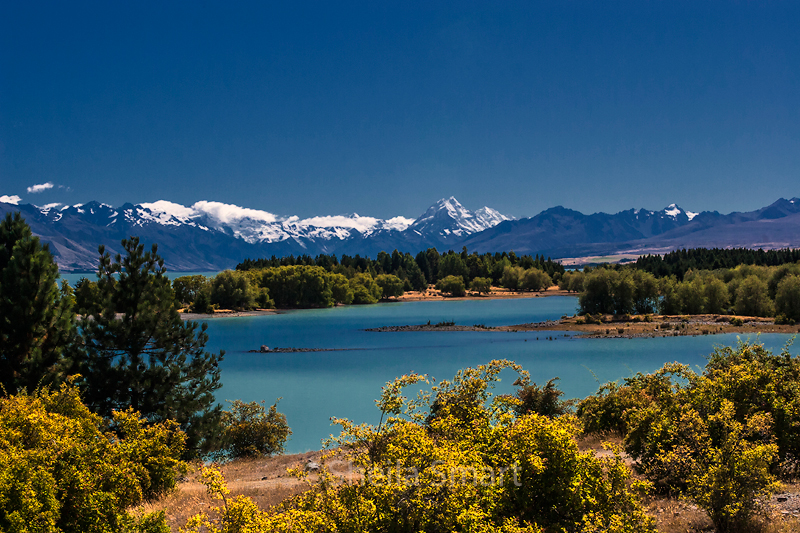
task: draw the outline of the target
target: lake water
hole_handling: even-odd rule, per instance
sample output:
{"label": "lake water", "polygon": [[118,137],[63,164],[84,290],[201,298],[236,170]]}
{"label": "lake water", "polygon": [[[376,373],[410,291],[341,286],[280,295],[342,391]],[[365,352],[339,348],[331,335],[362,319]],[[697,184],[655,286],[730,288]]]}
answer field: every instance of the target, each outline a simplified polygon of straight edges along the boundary
{"label": "lake water", "polygon": [[[77,273],[60,273],[60,277],[68,282],[70,286],[74,287],[83,277],[91,281],[97,281],[97,274],[96,270],[91,272]],[[194,275],[203,275],[207,277],[212,278],[218,274],[218,271],[208,272],[175,272],[169,271],[165,274],[168,279],[172,280],[178,277]]]}
{"label": "lake water", "polygon": [[[374,402],[385,382],[412,371],[443,379],[451,379],[457,370],[502,358],[514,360],[530,372],[533,380],[540,384],[557,375],[567,397],[584,397],[595,392],[599,384],[640,372],[652,372],[667,362],[676,361],[701,368],[716,344],[736,344],[737,335],[718,335],[640,339],[579,339],[563,332],[517,333],[474,332],[365,332],[364,328],[452,321],[460,325],[498,326],[554,319],[576,312],[577,299],[570,296],[505,300],[442,301],[397,303],[293,311],[270,316],[218,318],[209,320],[207,349],[227,351],[222,366],[223,387],[217,393],[218,400],[266,400],[268,405],[280,396],[279,410],[285,414],[293,433],[286,450],[292,453],[321,448],[321,439],[339,431],[328,420],[333,416],[376,424],[380,417]],[[267,354],[246,352],[260,347],[335,348],[343,351]],[[766,347],[779,351],[792,336],[772,334],[759,336]],[[511,392],[514,375],[509,371],[496,392]]]}

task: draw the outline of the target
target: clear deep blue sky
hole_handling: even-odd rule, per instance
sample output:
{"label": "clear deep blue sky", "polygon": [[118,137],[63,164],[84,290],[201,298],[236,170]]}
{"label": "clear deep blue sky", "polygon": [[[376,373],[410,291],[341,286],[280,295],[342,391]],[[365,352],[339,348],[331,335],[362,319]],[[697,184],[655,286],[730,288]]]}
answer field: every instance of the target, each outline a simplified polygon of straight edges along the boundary
{"label": "clear deep blue sky", "polygon": [[[0,2],[0,195],[18,195],[27,203],[103,201],[115,205],[164,199],[189,205],[199,200],[214,200],[285,214],[418,215],[437,198],[454,195],[470,209],[488,205],[515,216],[529,216],[557,204],[587,212],[663,207],[673,201],[690,210],[750,210],[800,193],[800,3],[796,2],[456,2],[449,5],[433,2],[134,2],[105,0],[100,2]],[[27,194],[26,187],[49,182],[56,186],[39,194]]]}

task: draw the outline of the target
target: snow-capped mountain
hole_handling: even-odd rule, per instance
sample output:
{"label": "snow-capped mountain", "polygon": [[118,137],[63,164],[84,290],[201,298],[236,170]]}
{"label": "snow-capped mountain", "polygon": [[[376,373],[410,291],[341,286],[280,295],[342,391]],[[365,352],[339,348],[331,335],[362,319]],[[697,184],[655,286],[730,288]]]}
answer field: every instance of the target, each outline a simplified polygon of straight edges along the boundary
{"label": "snow-capped mountain", "polygon": [[631,209],[614,214],[598,213],[587,215],[559,206],[545,210],[534,217],[517,220],[486,207],[470,212],[453,197],[439,200],[415,220],[400,216],[384,219],[355,214],[299,218],[207,200],[186,206],[166,201],[116,207],[96,202],[73,205],[50,204],[42,206],[23,204],[18,196],[0,196],[0,214],[19,210],[35,233],[48,243],[62,270],[89,271],[96,269],[100,244],[113,254],[120,251],[119,240],[135,235],[145,244],[156,243],[169,269],[176,271],[209,271],[231,268],[245,258],[327,253],[375,256],[380,250],[414,253],[432,247],[444,250],[466,248],[482,253],[514,250],[517,254],[538,253],[558,258],[619,253],[658,253],[677,248],[704,247],[730,247],[771,248],[800,247],[800,199],[780,200],[759,210],[744,213],[690,212],[673,203],[661,210]]}
{"label": "snow-capped mountain", "polygon": [[131,235],[139,236],[143,241],[159,243],[162,256],[173,270],[215,270],[231,267],[246,257],[295,254],[344,253],[374,254],[383,249],[410,251],[443,245],[450,240],[469,236],[510,218],[487,206],[471,213],[454,198],[439,200],[418,220],[400,216],[384,219],[353,214],[304,218],[274,214],[270,212],[211,201],[203,201],[187,206],[164,200],[134,205],[129,203],[116,208],[99,202],[72,205],[50,204],[42,206],[23,204],[10,196],[2,198],[15,202],[0,202],[0,212],[20,209],[36,234],[49,243],[63,270],[93,269],[97,263],[97,247],[103,243],[112,253],[121,239]]}
{"label": "snow-capped mountain", "polygon": [[454,196],[447,199],[441,199],[433,205],[421,216],[408,227],[409,231],[415,232],[419,235],[436,235],[443,241],[452,241],[477,233],[494,226],[506,220],[512,220],[513,218],[501,214],[496,210],[486,207],[480,209],[473,213],[462,206]]}

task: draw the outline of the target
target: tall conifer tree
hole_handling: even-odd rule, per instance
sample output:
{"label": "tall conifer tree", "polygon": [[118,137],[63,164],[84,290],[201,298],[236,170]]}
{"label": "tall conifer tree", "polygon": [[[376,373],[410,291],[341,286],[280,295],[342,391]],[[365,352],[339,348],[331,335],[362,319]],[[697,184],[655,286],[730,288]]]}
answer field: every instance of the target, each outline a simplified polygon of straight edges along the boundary
{"label": "tall conifer tree", "polygon": [[113,410],[125,409],[130,405],[153,423],[168,419],[176,420],[187,434],[187,448],[192,453],[202,452],[213,446],[221,413],[213,394],[221,385],[219,363],[225,353],[213,354],[205,351],[207,325],[183,320],[177,311],[173,294],[163,261],[158,255],[156,244],[146,253],[138,238],[122,241],[125,256],[117,254],[114,261],[101,245],[97,285],[99,297],[83,327],[85,355],[79,370],[84,379],[86,404],[99,414],[110,417]]}
{"label": "tall conifer tree", "polygon": [[60,289],[57,283],[58,268],[47,246],[42,244],[18,212],[7,214],[0,224],[0,383],[8,394],[16,393],[20,389],[33,390],[37,385],[53,383],[62,377],[69,352],[74,346],[76,328],[70,288],[64,283]]}

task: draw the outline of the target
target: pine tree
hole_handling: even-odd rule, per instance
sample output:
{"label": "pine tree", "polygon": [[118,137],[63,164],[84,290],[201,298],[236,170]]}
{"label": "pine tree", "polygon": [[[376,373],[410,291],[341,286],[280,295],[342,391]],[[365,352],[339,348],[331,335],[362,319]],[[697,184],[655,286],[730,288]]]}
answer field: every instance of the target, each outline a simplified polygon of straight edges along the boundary
{"label": "pine tree", "polygon": [[13,215],[9,212],[0,224],[0,330],[0,383],[7,394],[14,394],[20,389],[32,390],[41,384],[49,384],[57,381],[62,377],[69,353],[74,346],[76,330],[72,299],[69,287],[64,283],[60,289],[57,283],[58,269],[47,246],[42,244],[18,212]]}
{"label": "pine tree", "polygon": [[85,355],[79,370],[83,378],[85,400],[90,409],[109,418],[113,411],[132,407],[153,423],[169,419],[176,420],[187,434],[187,451],[194,454],[212,449],[218,434],[221,407],[215,404],[214,391],[221,387],[219,364],[225,352],[214,354],[205,351],[207,325],[183,320],[177,311],[173,292],[162,259],[158,256],[156,244],[147,253],[136,237],[121,242],[126,256],[116,255],[114,262],[101,245],[97,286],[99,297],[83,327]]}

